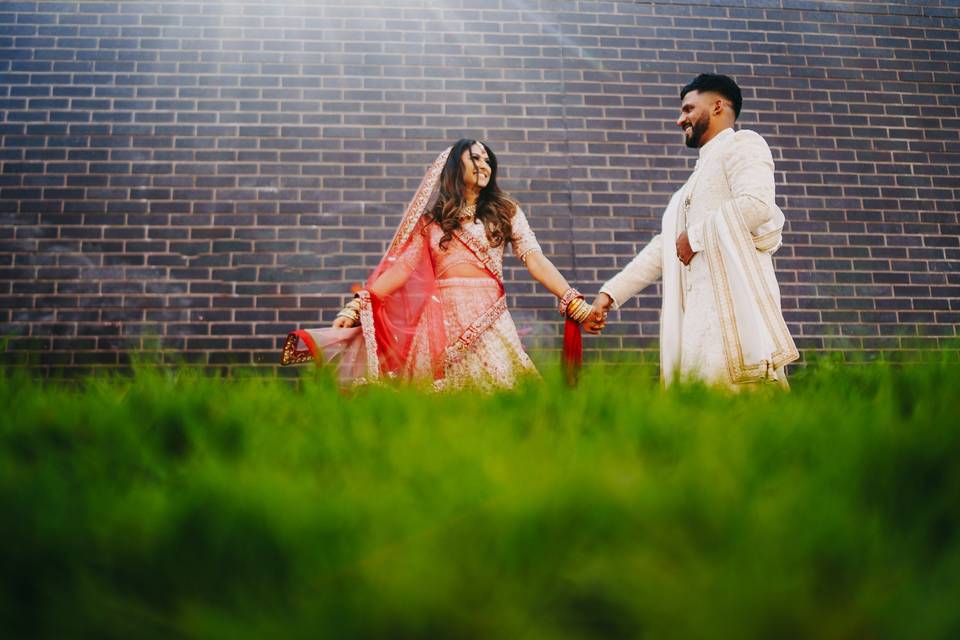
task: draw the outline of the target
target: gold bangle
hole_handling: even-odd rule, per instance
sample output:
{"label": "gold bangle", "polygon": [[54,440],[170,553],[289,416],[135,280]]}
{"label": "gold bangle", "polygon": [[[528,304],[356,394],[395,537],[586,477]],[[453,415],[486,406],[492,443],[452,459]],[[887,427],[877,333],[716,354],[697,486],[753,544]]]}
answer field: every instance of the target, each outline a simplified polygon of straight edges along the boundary
{"label": "gold bangle", "polygon": [[568,308],[568,317],[577,322],[582,324],[593,312],[593,307],[585,302],[583,298],[578,298],[571,302]]}
{"label": "gold bangle", "polygon": [[571,301],[567,307],[566,314],[569,318],[576,320],[581,317],[585,306],[585,301],[581,298],[576,298]]}
{"label": "gold bangle", "polygon": [[588,305],[584,303],[579,304],[570,314],[570,318],[575,321],[582,324],[583,321],[591,314],[592,308]]}
{"label": "gold bangle", "polygon": [[338,312],[337,317],[345,317],[355,322],[359,320],[360,315],[359,306],[360,308],[359,302],[355,305],[351,302]]}

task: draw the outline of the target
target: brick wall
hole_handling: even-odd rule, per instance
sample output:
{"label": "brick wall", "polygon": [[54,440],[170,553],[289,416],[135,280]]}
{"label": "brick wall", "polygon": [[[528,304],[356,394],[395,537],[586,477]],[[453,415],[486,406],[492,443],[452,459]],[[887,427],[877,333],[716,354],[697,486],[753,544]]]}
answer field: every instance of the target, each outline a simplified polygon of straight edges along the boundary
{"label": "brick wall", "polygon": [[[956,340],[960,307],[960,113],[960,20],[957,0],[834,2],[809,0],[617,1],[489,0],[249,0],[168,2],[0,2],[0,333],[9,337],[3,359],[51,368],[124,364],[129,350],[157,344],[189,360],[218,365],[274,364],[282,335],[291,328],[329,323],[351,289],[376,263],[426,165],[446,143],[464,135],[489,140],[501,161],[503,186],[521,201],[546,251],[570,278],[591,294],[651,237],[670,193],[686,178],[694,159],[675,128],[679,87],[702,70],[728,73],[740,81],[746,99],[741,124],[765,135],[777,161],[778,200],[789,219],[785,245],[776,260],[788,321],[803,351],[902,352]],[[611,321],[608,334],[587,347],[604,358],[627,351],[656,355],[659,291],[652,286]],[[559,330],[549,297],[511,257],[507,269],[509,303],[530,347],[555,347]]]}

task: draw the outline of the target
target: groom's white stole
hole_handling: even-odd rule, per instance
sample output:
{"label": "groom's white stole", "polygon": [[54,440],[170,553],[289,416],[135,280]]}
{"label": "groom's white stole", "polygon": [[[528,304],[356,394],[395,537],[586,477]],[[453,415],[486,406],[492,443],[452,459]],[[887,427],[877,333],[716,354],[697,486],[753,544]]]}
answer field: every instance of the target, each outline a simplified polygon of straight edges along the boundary
{"label": "groom's white stole", "polygon": [[[772,255],[781,246],[784,216],[780,208],[773,204],[770,219],[751,233],[735,202],[731,199],[724,202],[717,213],[708,217],[704,226],[704,246],[702,258],[708,261],[714,295],[721,325],[724,352],[730,380],[734,383],[754,382],[774,377],[774,371],[800,356],[784,321],[780,305],[779,289],[773,273]],[[681,263],[666,248],[662,267],[663,301],[661,320],[661,374],[668,382],[679,370],[681,350]],[[678,217],[682,199],[679,190],[671,199],[663,219],[663,238],[676,237]]]}

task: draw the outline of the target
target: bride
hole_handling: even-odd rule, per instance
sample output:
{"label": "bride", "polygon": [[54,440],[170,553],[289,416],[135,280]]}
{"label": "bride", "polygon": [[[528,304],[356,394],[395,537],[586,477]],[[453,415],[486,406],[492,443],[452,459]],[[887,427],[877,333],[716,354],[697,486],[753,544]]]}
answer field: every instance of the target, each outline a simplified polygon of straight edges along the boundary
{"label": "bride", "polygon": [[387,252],[365,286],[338,315],[331,328],[297,330],[288,335],[283,348],[282,365],[341,355],[338,370],[344,382],[368,382],[385,376],[430,381],[436,389],[512,387],[522,375],[536,375],[536,369],[521,344],[514,322],[507,308],[503,282],[503,257],[506,244],[524,262],[531,275],[559,299],[558,310],[567,320],[565,351],[568,360],[580,359],[580,323],[593,333],[603,328],[604,315],[595,312],[544,255],[522,209],[497,186],[497,158],[487,144],[463,138],[436,157],[408,207]]}

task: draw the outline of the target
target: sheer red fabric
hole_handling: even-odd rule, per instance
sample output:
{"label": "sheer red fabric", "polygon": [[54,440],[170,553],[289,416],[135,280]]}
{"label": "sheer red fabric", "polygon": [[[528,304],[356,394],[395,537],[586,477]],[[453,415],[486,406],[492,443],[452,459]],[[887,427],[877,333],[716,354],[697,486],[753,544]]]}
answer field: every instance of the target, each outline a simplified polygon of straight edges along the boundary
{"label": "sheer red fabric", "polygon": [[[441,301],[437,293],[437,280],[429,250],[422,250],[414,257],[407,250],[415,235],[421,233],[427,223],[425,215],[436,200],[440,175],[450,151],[449,147],[434,160],[406,209],[386,254],[366,282],[367,291],[361,296],[360,326],[352,329],[307,329],[290,332],[283,346],[280,364],[293,364],[309,361],[330,361],[340,356],[338,371],[343,382],[372,381],[382,376],[407,377],[430,375],[436,380],[443,376],[444,352],[446,345]],[[381,298],[368,291],[371,285],[393,267],[411,271],[398,289]],[[402,266],[398,258],[406,252]]]}
{"label": "sheer red fabric", "polygon": [[[408,376],[416,369],[422,370],[427,365],[435,381],[443,376],[443,358],[447,340],[444,329],[442,304],[437,289],[437,280],[432,259],[426,243],[422,243],[415,265],[403,285],[388,296],[380,299],[371,293],[376,344],[382,372],[394,376]],[[392,268],[404,268],[397,264],[397,257],[405,252],[414,234],[422,234],[427,223],[426,218],[421,218],[408,238],[388,253],[367,281],[367,290],[385,272]],[[417,363],[417,367],[411,366],[411,351],[417,338],[420,343],[416,345],[423,352],[415,354],[415,358],[429,358],[429,363]]]}

